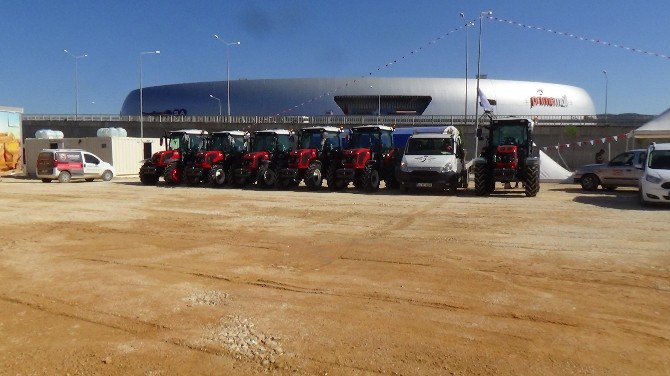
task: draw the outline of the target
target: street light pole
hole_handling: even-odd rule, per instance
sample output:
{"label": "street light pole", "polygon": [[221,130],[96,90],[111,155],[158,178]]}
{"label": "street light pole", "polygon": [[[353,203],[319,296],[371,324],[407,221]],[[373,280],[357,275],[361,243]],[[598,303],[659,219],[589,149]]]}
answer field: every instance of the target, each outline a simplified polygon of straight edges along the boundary
{"label": "street light pole", "polygon": [[78,116],[78,83],[78,60],[80,59],[88,56],[87,54],[79,55],[74,55],[71,53],[66,49],[63,51],[70,56],[74,58],[75,62],[75,120],[77,120]]}
{"label": "street light pole", "polygon": [[148,51],[140,52],[140,138],[143,138],[143,55],[150,54],[160,54],[159,50],[154,51]]}
{"label": "street light pole", "polygon": [[[465,85],[464,118],[464,125],[468,126],[467,125],[468,103],[468,70],[469,60],[468,62],[469,57],[468,50],[469,50],[468,45],[468,30],[469,26],[474,25],[468,21],[465,25]],[[460,15],[463,20],[465,18],[465,14],[461,11]]]}
{"label": "street light pole", "polygon": [[222,114],[222,110],[221,99],[220,99],[216,97],[211,94],[209,96],[214,99],[218,101],[219,111],[219,116],[223,115]]}
{"label": "street light pole", "polygon": [[227,42],[219,37],[219,35],[215,34],[214,37],[215,39],[219,40],[226,45],[226,53],[227,75],[227,116],[231,116],[230,105],[230,71],[229,66],[230,68],[229,61],[229,47],[232,45],[239,45],[242,43],[238,41],[236,42]]}
{"label": "street light pole", "polygon": [[607,108],[608,106],[608,77],[607,72],[608,71],[604,70],[602,71],[605,77],[605,120],[605,124],[607,124],[607,120],[608,112]]}
{"label": "street light pole", "polygon": [[[479,129],[479,103],[480,81],[481,50],[482,38],[482,20],[485,15],[489,16],[493,14],[491,11],[486,11],[484,12],[480,12],[479,21],[479,35],[478,48],[477,71],[477,80],[476,106],[476,133]],[[473,155],[478,155],[478,138],[476,135],[475,140],[475,154]]]}

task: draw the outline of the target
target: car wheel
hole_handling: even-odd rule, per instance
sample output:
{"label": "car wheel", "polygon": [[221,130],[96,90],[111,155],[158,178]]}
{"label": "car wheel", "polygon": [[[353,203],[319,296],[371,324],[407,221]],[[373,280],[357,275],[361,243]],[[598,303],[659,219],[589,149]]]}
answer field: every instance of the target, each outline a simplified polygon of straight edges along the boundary
{"label": "car wheel", "polygon": [[71,174],[67,171],[63,171],[59,174],[58,179],[58,181],[61,183],[69,183],[71,180]]}
{"label": "car wheel", "polygon": [[113,178],[113,174],[112,171],[108,170],[105,170],[101,176],[101,179],[104,181],[109,181]]}
{"label": "car wheel", "polygon": [[600,184],[599,178],[596,175],[592,174],[587,174],[581,178],[581,185],[584,190],[589,191],[593,191],[597,189]]}

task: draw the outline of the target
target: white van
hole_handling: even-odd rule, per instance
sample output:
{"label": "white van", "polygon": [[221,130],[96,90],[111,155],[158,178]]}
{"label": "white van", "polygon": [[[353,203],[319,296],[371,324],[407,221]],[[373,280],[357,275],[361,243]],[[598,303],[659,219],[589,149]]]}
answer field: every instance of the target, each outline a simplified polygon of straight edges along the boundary
{"label": "white van", "polygon": [[48,183],[56,179],[62,183],[68,183],[72,179],[84,179],[91,182],[95,179],[100,179],[104,181],[108,181],[112,179],[115,173],[112,165],[103,161],[95,155],[80,149],[44,149],[38,154],[36,173],[38,178],[44,182]]}
{"label": "white van", "polygon": [[641,205],[645,206],[649,203],[661,203],[670,204],[670,143],[657,144],[653,143],[648,149],[646,161],[637,167],[644,170],[639,180],[639,198]]}

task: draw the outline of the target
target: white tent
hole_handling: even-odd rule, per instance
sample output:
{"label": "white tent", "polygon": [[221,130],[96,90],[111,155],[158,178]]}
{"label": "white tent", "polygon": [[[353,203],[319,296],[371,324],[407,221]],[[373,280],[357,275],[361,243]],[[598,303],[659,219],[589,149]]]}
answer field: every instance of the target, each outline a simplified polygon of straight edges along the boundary
{"label": "white tent", "polygon": [[561,182],[571,180],[572,173],[561,166],[555,161],[541,150],[539,151],[540,157],[540,181],[557,181]]}
{"label": "white tent", "polygon": [[633,132],[634,138],[670,138],[670,108],[664,112],[635,130]]}

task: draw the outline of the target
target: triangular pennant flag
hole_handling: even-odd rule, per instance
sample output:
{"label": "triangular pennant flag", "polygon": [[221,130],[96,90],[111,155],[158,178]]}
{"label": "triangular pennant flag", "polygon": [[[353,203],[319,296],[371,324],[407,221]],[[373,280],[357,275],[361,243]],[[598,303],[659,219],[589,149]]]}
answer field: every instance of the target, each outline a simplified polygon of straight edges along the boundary
{"label": "triangular pennant flag", "polygon": [[589,141],[592,146],[594,145],[594,140],[591,140]]}
{"label": "triangular pennant flag", "polygon": [[618,140],[618,136],[614,136],[612,137],[615,142],[619,141]]}
{"label": "triangular pennant flag", "polygon": [[553,147],[557,150],[559,149],[559,146],[557,145]]}
{"label": "triangular pennant flag", "polygon": [[582,146],[582,142],[577,142],[577,144],[580,148]]}
{"label": "triangular pennant flag", "polygon": [[542,148],[544,152],[545,150],[545,153],[548,149],[546,146]]}
{"label": "triangular pennant flag", "polygon": [[566,144],[565,146],[566,148],[570,148],[570,144]]}
{"label": "triangular pennant flag", "polygon": [[629,136],[626,134],[622,134],[618,135],[619,138],[623,138]]}
{"label": "triangular pennant flag", "polygon": [[601,138],[600,142],[601,140],[601,143],[605,144],[604,143],[606,142],[606,138]]}

